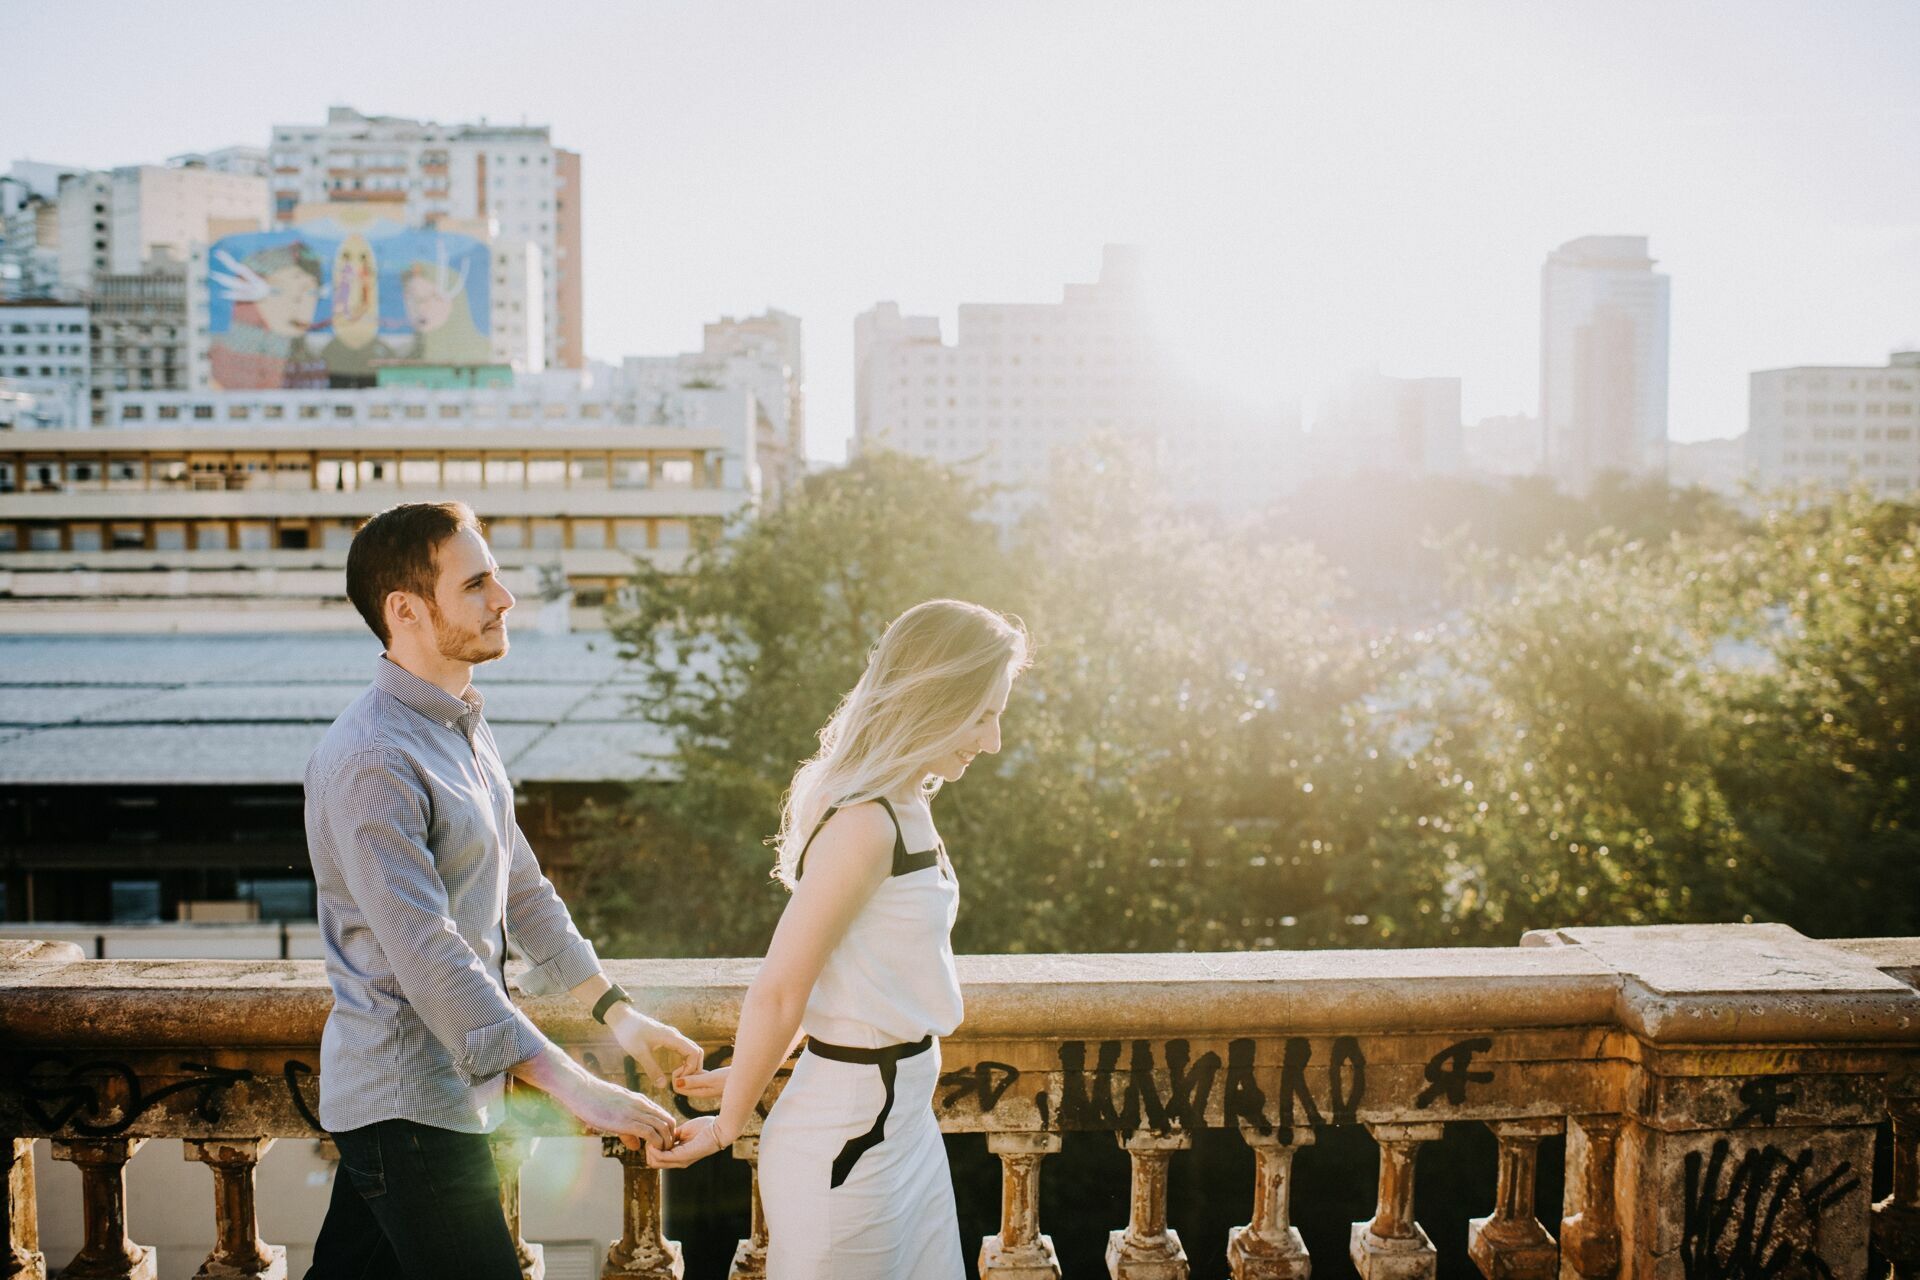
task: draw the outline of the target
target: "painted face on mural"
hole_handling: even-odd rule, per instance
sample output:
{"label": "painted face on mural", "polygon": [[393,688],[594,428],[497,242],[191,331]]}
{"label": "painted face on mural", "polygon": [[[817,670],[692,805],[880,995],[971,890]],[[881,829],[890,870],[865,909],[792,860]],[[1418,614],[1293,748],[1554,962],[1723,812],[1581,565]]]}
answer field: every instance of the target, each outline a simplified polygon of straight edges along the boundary
{"label": "painted face on mural", "polygon": [[404,299],[409,324],[415,332],[425,334],[441,329],[451,316],[455,301],[424,273],[416,272],[408,276],[404,288]]}
{"label": "painted face on mural", "polygon": [[256,305],[265,327],[275,334],[287,337],[304,336],[311,328],[316,305],[319,298],[319,283],[312,274],[295,265],[285,265],[264,276],[267,292]]}

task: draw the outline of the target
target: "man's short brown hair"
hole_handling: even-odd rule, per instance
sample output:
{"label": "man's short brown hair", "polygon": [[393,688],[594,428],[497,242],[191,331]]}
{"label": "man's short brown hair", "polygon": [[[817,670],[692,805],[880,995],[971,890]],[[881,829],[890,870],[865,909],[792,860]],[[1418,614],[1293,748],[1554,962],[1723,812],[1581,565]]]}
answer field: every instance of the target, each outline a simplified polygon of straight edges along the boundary
{"label": "man's short brown hair", "polygon": [[401,503],[377,514],[360,525],[349,547],[346,568],[347,594],[360,614],[384,645],[392,643],[384,615],[384,602],[393,591],[407,591],[433,602],[437,577],[437,552],[442,543],[464,528],[482,534],[482,525],[472,510],[461,501],[433,503]]}

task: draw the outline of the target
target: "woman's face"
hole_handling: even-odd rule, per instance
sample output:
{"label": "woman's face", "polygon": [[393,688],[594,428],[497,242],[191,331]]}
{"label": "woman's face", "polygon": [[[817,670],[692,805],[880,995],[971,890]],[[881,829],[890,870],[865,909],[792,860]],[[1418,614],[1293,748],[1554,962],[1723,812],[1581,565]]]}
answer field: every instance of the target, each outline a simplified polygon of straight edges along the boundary
{"label": "woman's face", "polygon": [[1003,671],[997,679],[986,709],[955,748],[930,762],[926,771],[948,782],[958,781],[977,754],[996,754],[1002,746],[1000,722],[1009,698],[1012,677],[1010,671]]}

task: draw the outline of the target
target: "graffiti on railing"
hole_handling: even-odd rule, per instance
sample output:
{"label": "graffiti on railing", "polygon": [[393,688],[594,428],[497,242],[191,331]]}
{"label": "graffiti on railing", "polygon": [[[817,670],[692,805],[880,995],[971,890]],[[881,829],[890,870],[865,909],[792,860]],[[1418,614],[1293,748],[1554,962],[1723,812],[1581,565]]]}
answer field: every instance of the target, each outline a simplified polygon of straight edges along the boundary
{"label": "graffiti on railing", "polygon": [[253,1081],[254,1072],[240,1068],[225,1068],[194,1062],[179,1062],[178,1070],[190,1077],[146,1092],[136,1071],[124,1062],[101,1059],[70,1065],[55,1058],[40,1058],[6,1080],[7,1087],[19,1097],[25,1115],[51,1133],[66,1128],[85,1138],[111,1138],[128,1132],[140,1117],[174,1095],[192,1094],[194,1116],[207,1125],[217,1124],[223,1113],[225,1094],[233,1085]]}
{"label": "graffiti on railing", "polygon": [[1732,1122],[1735,1128],[1757,1125],[1770,1127],[1777,1123],[1779,1110],[1798,1101],[1798,1093],[1787,1086],[1793,1077],[1774,1075],[1750,1078],[1739,1088],[1739,1097],[1745,1108]]}
{"label": "graffiti on railing", "polygon": [[1432,1057],[1425,1066],[1424,1075],[1427,1085],[1416,1099],[1415,1108],[1426,1109],[1443,1095],[1449,1104],[1458,1106],[1465,1104],[1467,1087],[1471,1083],[1490,1083],[1494,1078],[1491,1070],[1472,1070],[1472,1060],[1475,1054],[1491,1051],[1493,1041],[1488,1037],[1474,1037],[1452,1045]]}
{"label": "graffiti on railing", "polygon": [[1849,1160],[1842,1160],[1818,1180],[1810,1180],[1816,1157],[1810,1146],[1791,1156],[1772,1144],[1753,1147],[1729,1167],[1732,1156],[1731,1140],[1722,1136],[1704,1159],[1699,1151],[1687,1153],[1684,1164],[1685,1192],[1681,1255],[1686,1280],[1760,1280],[1792,1273],[1831,1278],[1834,1271],[1818,1254],[1814,1238],[1822,1215],[1862,1185]]}

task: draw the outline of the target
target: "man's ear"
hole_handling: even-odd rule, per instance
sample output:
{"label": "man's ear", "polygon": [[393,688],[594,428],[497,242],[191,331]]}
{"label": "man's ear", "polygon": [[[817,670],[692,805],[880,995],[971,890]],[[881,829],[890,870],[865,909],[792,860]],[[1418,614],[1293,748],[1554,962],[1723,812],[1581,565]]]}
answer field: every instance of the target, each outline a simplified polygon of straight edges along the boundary
{"label": "man's ear", "polygon": [[394,590],[389,593],[385,602],[385,614],[390,634],[397,634],[404,628],[418,624],[424,617],[422,603],[417,596],[402,590]]}

